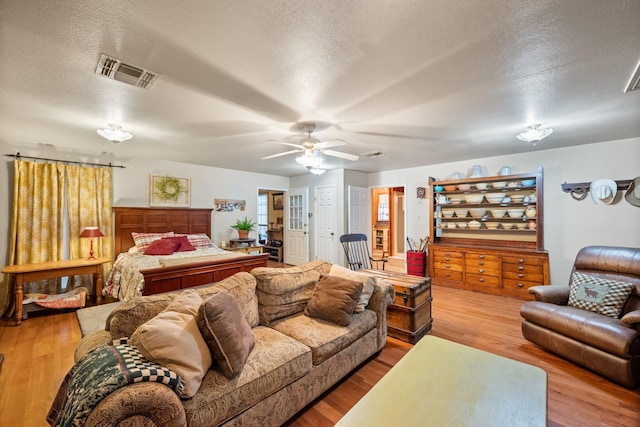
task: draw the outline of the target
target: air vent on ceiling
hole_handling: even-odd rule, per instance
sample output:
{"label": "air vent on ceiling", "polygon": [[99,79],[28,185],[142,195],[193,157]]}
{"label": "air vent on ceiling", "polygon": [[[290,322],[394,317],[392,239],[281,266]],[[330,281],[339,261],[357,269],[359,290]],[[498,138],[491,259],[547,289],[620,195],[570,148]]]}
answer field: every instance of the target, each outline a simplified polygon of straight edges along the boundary
{"label": "air vent on ceiling", "polygon": [[624,91],[626,93],[632,91],[634,91],[640,89],[640,61],[639,61]]}
{"label": "air vent on ceiling", "polygon": [[156,73],[146,70],[140,67],[124,63],[116,58],[101,54],[96,71],[96,74],[122,82],[131,85],[143,88],[147,90],[158,77]]}

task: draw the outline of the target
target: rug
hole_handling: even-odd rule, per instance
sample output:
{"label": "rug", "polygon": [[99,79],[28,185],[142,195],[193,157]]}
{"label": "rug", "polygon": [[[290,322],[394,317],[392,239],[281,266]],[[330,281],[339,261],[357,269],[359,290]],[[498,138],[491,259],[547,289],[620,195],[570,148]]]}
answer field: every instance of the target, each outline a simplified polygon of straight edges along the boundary
{"label": "rug", "polygon": [[117,301],[117,302],[106,304],[80,309],[76,313],[82,334],[83,337],[93,332],[100,330],[104,330],[107,317],[112,311],[123,303],[122,301]]}

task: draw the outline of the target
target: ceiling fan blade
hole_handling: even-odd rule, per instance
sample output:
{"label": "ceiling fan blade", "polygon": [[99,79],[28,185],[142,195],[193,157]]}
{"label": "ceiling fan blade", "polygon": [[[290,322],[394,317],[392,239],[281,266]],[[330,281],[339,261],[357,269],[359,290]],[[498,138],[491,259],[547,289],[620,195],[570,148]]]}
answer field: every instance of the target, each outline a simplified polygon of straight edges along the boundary
{"label": "ceiling fan blade", "polygon": [[360,158],[358,157],[360,156],[347,153],[340,152],[332,150],[322,150],[323,154],[344,159],[354,161],[356,161]]}
{"label": "ceiling fan blade", "polygon": [[303,149],[299,149],[297,150],[291,150],[286,152],[278,153],[273,155],[262,157],[263,160],[268,159],[274,158],[290,154],[302,152],[304,151]]}
{"label": "ceiling fan blade", "polygon": [[301,150],[304,149],[300,144],[296,144],[278,140],[269,140],[267,141],[279,143],[280,144],[289,146],[297,148]]}
{"label": "ceiling fan blade", "polygon": [[338,146],[346,145],[346,142],[340,139],[333,139],[331,140],[326,140],[315,144],[315,148],[322,149]]}

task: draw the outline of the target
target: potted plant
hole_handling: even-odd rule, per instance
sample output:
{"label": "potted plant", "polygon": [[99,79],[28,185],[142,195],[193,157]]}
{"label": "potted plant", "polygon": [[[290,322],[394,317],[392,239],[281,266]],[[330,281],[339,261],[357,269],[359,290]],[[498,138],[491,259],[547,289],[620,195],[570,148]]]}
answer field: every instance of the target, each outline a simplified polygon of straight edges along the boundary
{"label": "potted plant", "polygon": [[246,217],[242,220],[238,219],[235,224],[230,227],[238,230],[238,235],[240,239],[244,239],[248,238],[249,232],[254,230],[256,224],[251,220]]}

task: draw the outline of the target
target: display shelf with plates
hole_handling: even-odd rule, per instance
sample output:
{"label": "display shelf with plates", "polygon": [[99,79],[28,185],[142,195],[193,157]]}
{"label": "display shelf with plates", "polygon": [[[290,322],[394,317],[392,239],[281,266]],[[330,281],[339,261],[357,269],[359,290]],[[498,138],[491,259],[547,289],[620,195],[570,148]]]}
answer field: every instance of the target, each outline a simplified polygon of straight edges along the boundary
{"label": "display shelf with plates", "polygon": [[548,254],[544,249],[543,178],[542,166],[536,172],[530,173],[489,176],[476,176],[468,178],[441,180],[430,178],[429,195],[431,201],[430,222],[431,241],[429,259],[436,259],[435,254],[444,249],[449,256],[454,253],[464,260],[470,250],[474,255],[487,252],[499,262],[504,257],[520,257],[530,263],[532,257],[541,270],[534,276],[546,278],[540,281],[531,279],[523,284],[508,283],[511,289],[505,289],[500,274],[491,280],[492,286],[488,287],[482,280],[474,284],[478,272],[465,273],[465,269],[452,275],[447,269],[449,264],[430,263],[430,275],[435,283],[496,294],[502,294],[524,298],[531,298],[522,288],[526,285],[548,284]]}

